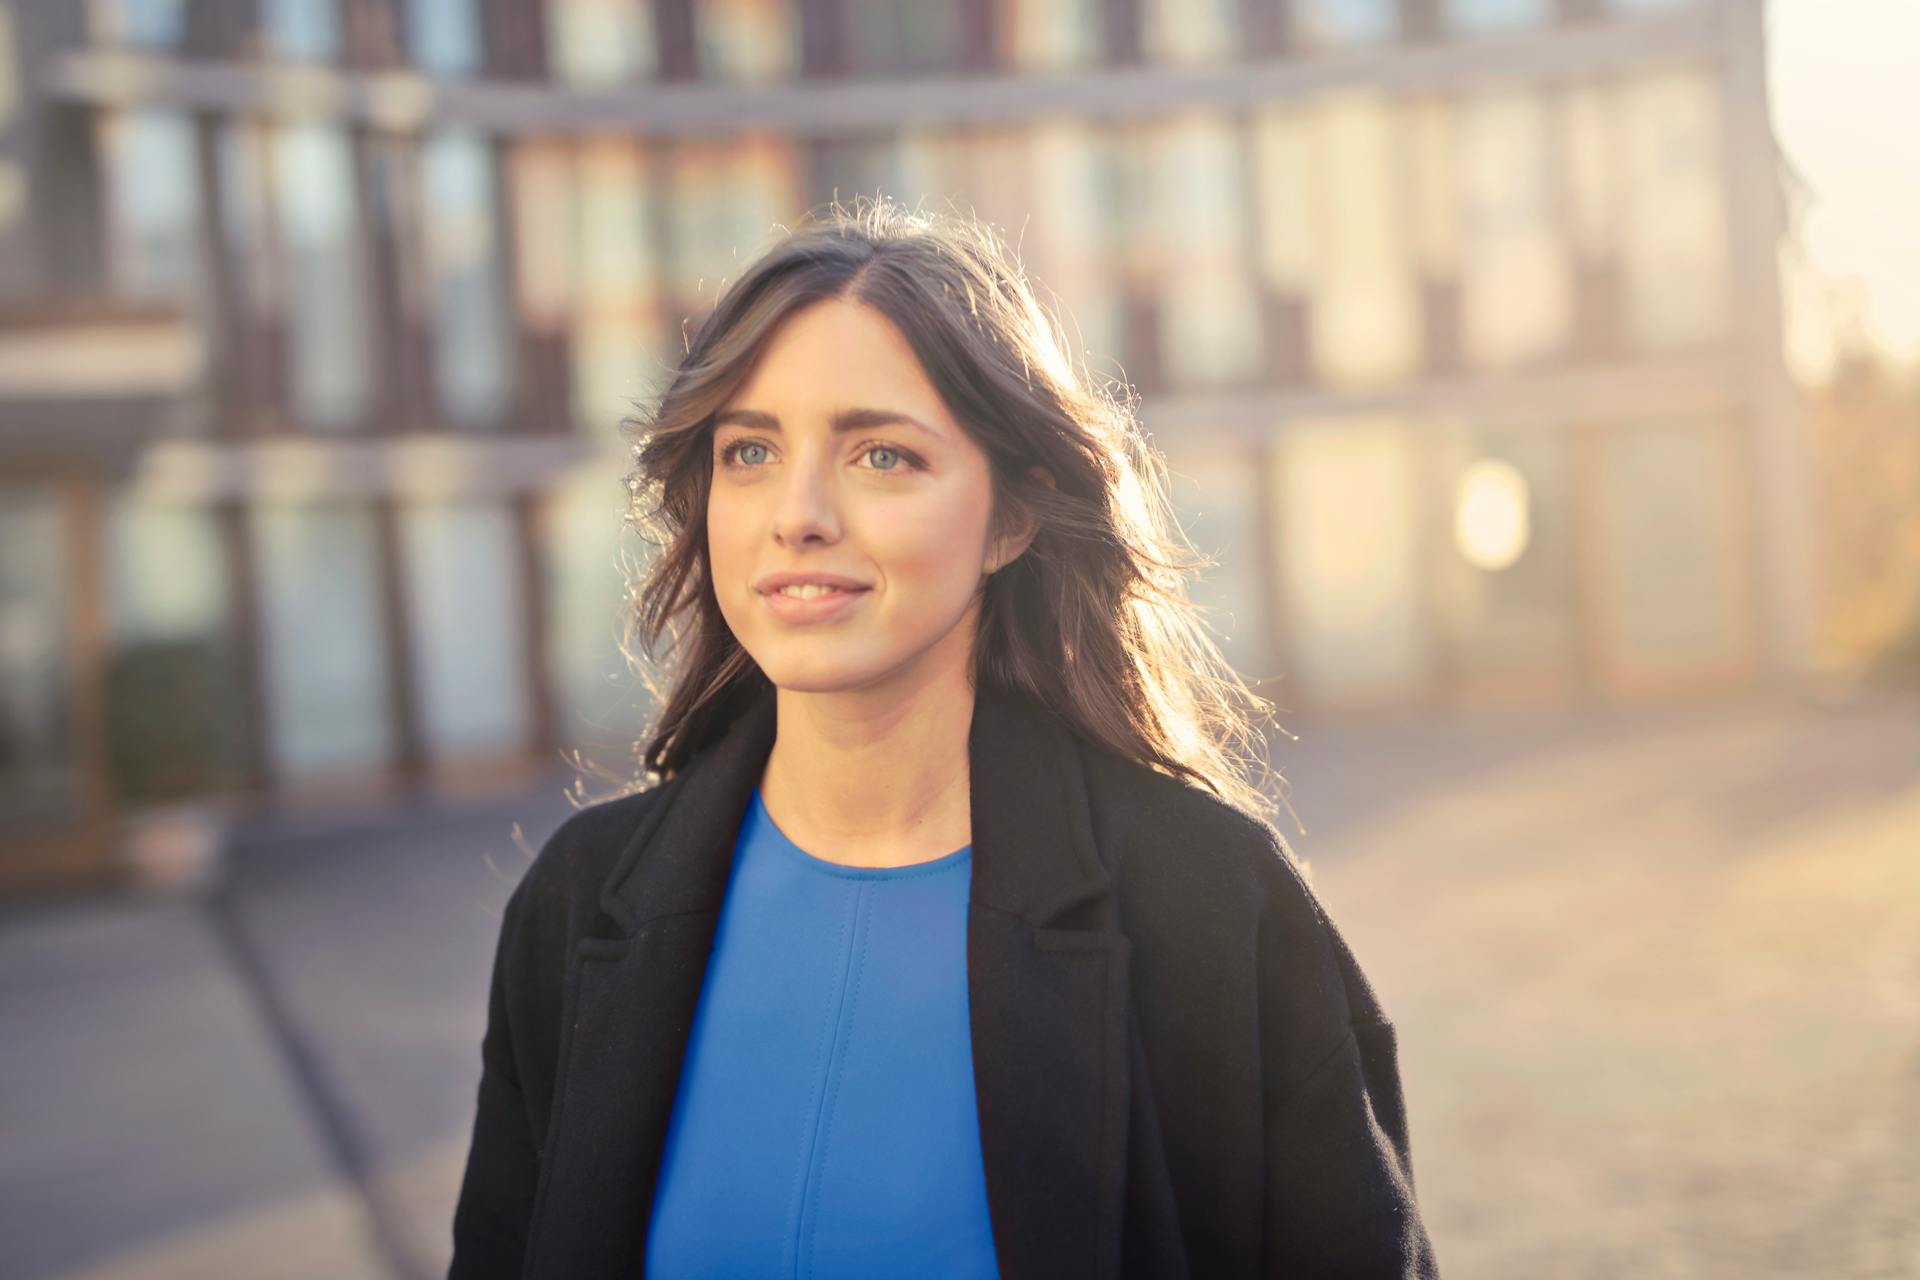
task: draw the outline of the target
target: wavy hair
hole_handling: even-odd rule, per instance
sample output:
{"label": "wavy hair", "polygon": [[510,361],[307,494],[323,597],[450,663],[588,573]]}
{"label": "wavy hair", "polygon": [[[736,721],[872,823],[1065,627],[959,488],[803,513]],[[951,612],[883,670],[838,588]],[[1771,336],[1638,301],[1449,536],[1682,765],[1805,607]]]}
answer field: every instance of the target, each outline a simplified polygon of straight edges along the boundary
{"label": "wavy hair", "polygon": [[[1225,661],[1186,585],[1190,573],[1218,563],[1196,552],[1174,518],[1165,463],[1142,436],[1130,387],[1091,376],[993,227],[969,215],[909,209],[886,197],[862,197],[812,212],[742,270],[701,322],[652,406],[625,424],[634,441],[627,521],[657,550],[631,589],[623,648],[661,708],[636,751],[650,780],[669,778],[771,683],[727,627],[712,587],[705,516],[712,477],[712,425],[782,321],[813,302],[839,298],[871,307],[897,326],[947,406],[991,462],[994,536],[1027,526],[1013,518],[1024,511],[1038,527],[1025,552],[987,579],[973,649],[973,684],[1023,695],[1098,744],[1157,771],[1189,779],[1228,803],[1267,819],[1275,807],[1250,774],[1271,778],[1260,722],[1272,710]],[[1052,473],[1052,488],[1028,473],[1036,465]]]}

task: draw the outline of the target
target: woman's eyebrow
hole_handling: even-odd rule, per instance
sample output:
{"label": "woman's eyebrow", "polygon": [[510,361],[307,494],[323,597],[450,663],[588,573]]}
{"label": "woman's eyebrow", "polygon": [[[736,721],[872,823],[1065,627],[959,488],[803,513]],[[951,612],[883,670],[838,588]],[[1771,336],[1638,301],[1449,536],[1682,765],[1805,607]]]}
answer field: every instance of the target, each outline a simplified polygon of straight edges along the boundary
{"label": "woman's eyebrow", "polygon": [[[893,425],[904,425],[916,428],[936,439],[945,439],[942,432],[917,418],[899,411],[869,408],[849,408],[835,411],[829,419],[831,430],[835,435]],[[758,410],[737,408],[720,411],[715,418],[715,426],[735,425],[778,433],[781,427],[777,416]]]}

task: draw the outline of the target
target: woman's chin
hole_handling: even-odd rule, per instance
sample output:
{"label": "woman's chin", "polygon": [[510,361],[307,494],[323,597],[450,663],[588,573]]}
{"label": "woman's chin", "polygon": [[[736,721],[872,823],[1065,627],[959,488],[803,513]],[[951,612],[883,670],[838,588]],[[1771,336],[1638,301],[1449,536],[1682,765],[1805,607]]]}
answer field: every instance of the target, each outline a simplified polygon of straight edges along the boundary
{"label": "woman's chin", "polygon": [[783,692],[818,694],[855,691],[869,686],[884,674],[885,668],[851,664],[841,656],[825,661],[809,661],[793,659],[760,664],[762,670],[773,684]]}

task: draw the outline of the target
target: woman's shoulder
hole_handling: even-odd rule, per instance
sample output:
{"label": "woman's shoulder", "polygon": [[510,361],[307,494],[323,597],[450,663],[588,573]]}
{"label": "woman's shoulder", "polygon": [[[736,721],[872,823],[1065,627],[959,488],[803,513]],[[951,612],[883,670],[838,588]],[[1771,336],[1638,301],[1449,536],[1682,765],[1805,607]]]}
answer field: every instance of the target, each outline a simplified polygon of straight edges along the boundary
{"label": "woman's shoulder", "polygon": [[597,802],[575,811],[547,838],[525,869],[507,904],[502,931],[517,940],[520,948],[549,953],[563,950],[568,940],[582,932],[598,910],[601,893],[632,838],[654,806],[662,801],[671,781]]}
{"label": "woman's shoulder", "polygon": [[1301,907],[1318,904],[1301,863],[1281,833],[1266,818],[1224,799],[1193,780],[1165,773],[1100,746],[1086,750],[1089,799],[1103,856],[1126,865],[1142,861],[1171,864],[1166,868],[1208,878],[1236,881],[1245,889],[1274,894]]}
{"label": "woman's shoulder", "polygon": [[1182,936],[1198,948],[1222,949],[1255,960],[1263,984],[1291,988],[1328,1023],[1379,1021],[1384,1017],[1373,989],[1294,850],[1272,823],[1194,783],[1107,751],[1088,752],[1088,784],[1096,841],[1121,899],[1123,916],[1152,923],[1162,936]]}

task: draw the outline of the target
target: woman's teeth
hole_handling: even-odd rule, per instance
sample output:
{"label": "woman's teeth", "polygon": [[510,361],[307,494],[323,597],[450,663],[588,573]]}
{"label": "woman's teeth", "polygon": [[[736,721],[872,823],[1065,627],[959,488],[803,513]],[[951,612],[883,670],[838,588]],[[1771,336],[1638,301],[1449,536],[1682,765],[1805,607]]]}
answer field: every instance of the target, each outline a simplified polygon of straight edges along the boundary
{"label": "woman's teeth", "polygon": [[804,584],[784,587],[779,590],[779,594],[804,598],[812,598],[845,590],[845,589],[818,584]]}

